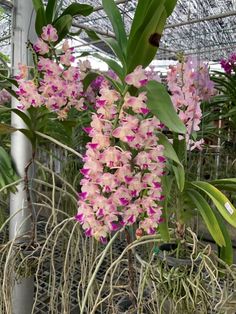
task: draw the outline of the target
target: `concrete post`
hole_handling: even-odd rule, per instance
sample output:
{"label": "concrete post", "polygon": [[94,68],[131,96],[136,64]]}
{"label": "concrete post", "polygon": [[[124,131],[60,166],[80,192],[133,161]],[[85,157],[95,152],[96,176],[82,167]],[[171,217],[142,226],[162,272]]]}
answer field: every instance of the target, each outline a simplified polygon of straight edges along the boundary
{"label": "concrete post", "polygon": [[[29,56],[26,45],[28,40],[34,41],[35,36],[34,17],[33,18],[34,13],[32,4],[32,0],[13,0],[13,20],[12,43],[12,58],[13,74],[15,76],[18,63],[29,64]],[[23,182],[17,186],[18,192],[10,196],[10,212],[11,216],[18,212],[10,221],[10,239],[27,244],[29,243],[29,235],[31,231],[32,225],[31,213],[28,205],[26,192],[24,188],[24,182]],[[19,282],[15,282],[12,295],[12,302],[13,310],[12,314],[31,314],[32,309],[34,290],[34,282],[33,277],[23,279]],[[26,137],[20,132],[16,132],[12,134],[11,143],[11,153],[19,175],[24,179],[25,173],[25,168],[31,159],[32,155],[32,148],[30,143]],[[19,128],[25,128],[23,121],[14,112],[12,115],[12,126]],[[12,101],[12,108],[16,108],[18,102],[14,98]]]}

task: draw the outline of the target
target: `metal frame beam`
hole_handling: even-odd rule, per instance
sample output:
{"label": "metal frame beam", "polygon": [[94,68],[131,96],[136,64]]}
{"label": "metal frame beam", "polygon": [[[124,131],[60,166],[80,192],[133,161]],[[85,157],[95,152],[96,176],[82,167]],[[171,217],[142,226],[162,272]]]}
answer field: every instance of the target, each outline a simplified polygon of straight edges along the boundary
{"label": "metal frame beam", "polygon": [[221,14],[213,15],[212,15],[197,19],[194,19],[178,23],[166,25],[165,28],[166,29],[178,27],[189,25],[202,22],[210,21],[215,19],[224,18],[236,15],[236,11],[229,11]]}
{"label": "metal frame beam", "polygon": [[8,9],[12,9],[13,7],[13,3],[11,1],[7,0],[0,0],[0,6],[4,6],[8,8]]}

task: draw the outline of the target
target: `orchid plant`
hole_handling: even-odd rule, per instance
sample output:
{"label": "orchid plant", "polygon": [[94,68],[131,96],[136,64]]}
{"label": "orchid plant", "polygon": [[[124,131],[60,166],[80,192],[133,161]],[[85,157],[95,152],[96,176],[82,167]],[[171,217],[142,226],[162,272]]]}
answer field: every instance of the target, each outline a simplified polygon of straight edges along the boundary
{"label": "orchid plant", "polygon": [[[85,109],[84,100],[81,96],[83,91],[83,86],[81,80],[82,75],[78,66],[73,66],[72,64],[75,60],[72,47],[70,48],[67,40],[63,43],[60,55],[57,57],[56,52],[52,44],[58,40],[57,30],[51,25],[46,25],[43,29],[41,36],[32,47],[37,54],[37,68],[34,69],[34,76],[32,79],[28,79],[28,67],[25,65],[19,65],[20,74],[16,78],[18,85],[18,89],[16,93],[18,95],[19,101],[18,109],[23,110],[29,109],[31,107],[37,108],[43,106],[45,106],[48,110],[56,113],[59,119],[63,120],[67,117],[69,109],[73,107],[79,111]],[[51,57],[55,55],[56,56],[56,60]]]}
{"label": "orchid plant", "polygon": [[[171,13],[177,1],[163,1],[157,4],[156,1],[139,1],[128,40],[120,12],[113,1],[103,0],[103,6],[113,26],[116,39],[108,39],[100,37],[114,52],[121,63],[98,55],[95,56],[107,62],[108,66],[116,73],[116,77],[112,78],[106,75],[106,79],[102,84],[96,102],[96,113],[93,114],[91,124],[85,130],[91,138],[84,157],[84,165],[81,171],[84,177],[81,183],[81,191],[79,195],[77,220],[81,223],[87,236],[92,236],[105,243],[112,232],[137,223],[138,227],[136,231],[138,235],[155,233],[161,220],[161,202],[163,198],[161,184],[161,178],[165,173],[165,166],[164,147],[159,140],[158,133],[166,125],[172,129],[181,133],[185,132],[184,126],[178,117],[171,103],[170,97],[162,84],[154,80],[150,80],[144,69],[153,58],[157,50],[166,19]],[[157,88],[157,95],[154,93]]]}
{"label": "orchid plant", "polygon": [[[144,91],[135,96],[131,96],[128,91],[123,95],[110,87],[106,80],[100,90],[100,94],[96,102],[97,111],[93,114],[91,124],[85,130],[92,139],[87,145],[87,149],[84,159],[84,165],[81,171],[84,176],[78,203],[79,207],[76,218],[82,225],[87,236],[92,236],[105,243],[109,234],[123,227],[132,225],[137,221],[139,225],[138,234],[145,232],[149,234],[154,234],[161,219],[161,209],[160,202],[163,198],[161,186],[161,178],[164,174],[165,158],[163,154],[164,146],[159,144],[156,132],[164,127],[157,118],[149,115],[150,110],[146,106],[147,97]],[[147,84],[147,78],[142,68],[138,67],[130,74],[126,76],[127,89],[131,85],[138,88]]]}
{"label": "orchid plant", "polygon": [[[170,98],[164,86],[155,80],[148,81],[142,69],[147,66],[154,56],[153,46],[150,40],[153,36],[151,25],[145,26],[153,3],[145,3],[139,0],[129,38],[127,39],[121,17],[113,1],[103,0],[103,6],[112,24],[116,35],[116,39],[109,40],[102,38],[114,51],[122,66],[112,60],[106,60],[108,64],[117,74],[118,80],[108,79],[113,87],[112,92],[106,84],[101,89],[101,95],[97,100],[98,114],[93,116],[93,120],[87,131],[92,140],[88,145],[84,161],[82,187],[82,191],[79,197],[79,211],[76,217],[83,226],[89,236],[93,235],[98,239],[105,241],[108,234],[122,227],[138,222],[137,234],[160,232],[165,240],[169,239],[168,227],[170,227],[169,218],[173,215],[168,211],[171,194],[171,186],[174,181],[178,190],[176,215],[177,231],[180,236],[184,236],[184,227],[186,223],[186,205],[188,212],[195,209],[200,213],[213,238],[220,247],[221,256],[228,264],[232,263],[232,250],[231,241],[223,222],[222,218],[235,227],[236,210],[231,202],[218,188],[235,185],[235,179],[217,180],[213,182],[189,181],[185,177],[185,170],[188,150],[201,149],[204,142],[201,138],[197,140],[197,132],[200,128],[201,116],[201,101],[207,101],[214,93],[214,86],[210,79],[207,65],[190,58],[170,69],[168,76],[168,86],[172,96]],[[131,57],[144,39],[143,48],[143,53],[136,58]],[[133,39],[142,31],[147,34],[137,42]],[[174,134],[168,138],[162,131],[163,126]],[[150,131],[145,134],[141,129],[142,124],[149,125]],[[147,6],[147,16],[141,17],[143,6]],[[159,155],[155,153],[156,159],[152,157],[151,151],[159,151]],[[174,3],[166,2],[166,6],[174,8]],[[110,164],[110,156],[114,156],[115,164]],[[155,119],[160,121],[153,129]],[[206,196],[213,202],[212,208]],[[150,138],[153,143],[150,147]]]}
{"label": "orchid plant", "polygon": [[[155,56],[166,19],[170,15],[176,4],[176,0],[151,1],[139,0],[129,36],[127,37],[121,15],[113,0],[103,0],[103,6],[113,26],[116,38],[112,39],[102,38],[113,50],[119,62],[97,55],[101,59],[105,60],[116,75],[107,75],[99,82],[98,95],[95,100],[95,111],[92,115],[91,122],[84,130],[91,139],[87,144],[83,160],[81,190],[78,195],[78,212],[75,218],[82,226],[87,236],[92,236],[105,244],[112,232],[134,224],[138,225],[136,232],[137,236],[159,232],[163,235],[163,239],[169,240],[168,230],[169,224],[168,202],[171,192],[170,188],[175,177],[179,193],[176,215],[178,232],[183,230],[185,205],[183,200],[188,196],[188,205],[198,209],[215,241],[221,248],[221,257],[231,264],[232,254],[229,236],[221,220],[221,215],[231,224],[236,227],[236,210],[225,195],[215,187],[225,185],[231,186],[235,184],[235,179],[218,180],[214,182],[185,181],[186,151],[201,147],[203,140],[196,141],[196,131],[198,131],[201,118],[201,101],[209,99],[213,92],[213,86],[210,80],[206,65],[202,64],[198,68],[192,59],[171,68],[168,77],[168,87],[173,96],[169,95],[165,86],[147,75],[145,68]],[[66,40],[59,51],[54,47],[62,38],[56,23],[43,25],[40,37],[33,46],[35,65],[31,71],[24,65],[19,66],[20,72],[16,79],[17,90],[16,95],[20,102],[19,108],[14,110],[26,123],[29,129],[20,130],[31,139],[33,146],[38,134],[38,124],[32,123],[23,110],[35,111],[42,107],[56,115],[64,121],[73,107],[76,111],[86,110],[88,103],[83,83],[86,79],[90,82],[93,73],[82,66],[75,66],[73,52]],[[210,207],[204,195],[210,198],[220,214]],[[169,130],[172,135],[169,139],[162,130]],[[41,4],[36,1],[38,10],[42,10]],[[31,78],[27,79],[29,71]]]}
{"label": "orchid plant", "polygon": [[[185,233],[185,227],[188,223],[191,217],[199,213],[206,225],[212,237],[220,248],[220,255],[227,263],[232,264],[232,246],[230,237],[224,224],[222,218],[236,228],[235,218],[236,216],[235,208],[226,196],[218,189],[226,190],[235,186],[236,181],[235,178],[215,180],[210,182],[198,181],[194,181],[193,174],[189,175],[187,172],[188,166],[188,151],[203,149],[204,139],[197,139],[200,129],[202,116],[201,103],[205,101],[209,101],[211,97],[215,95],[215,90],[213,82],[211,81],[207,64],[191,57],[181,60],[175,65],[170,67],[167,76],[167,83],[173,104],[180,118],[186,126],[187,131],[185,135],[172,134],[169,138],[172,142],[177,157],[180,163],[175,166],[171,161],[168,165],[169,174],[163,179],[164,185],[163,189],[166,199],[164,202],[163,213],[164,223],[160,225],[159,229],[165,239],[169,240],[168,227],[171,221],[175,223],[178,237],[183,238]],[[176,195],[176,199],[173,203],[173,195]],[[209,198],[213,206],[208,202]]]}
{"label": "orchid plant", "polygon": [[214,98],[212,102],[212,107],[217,108],[218,113],[225,122],[225,128],[227,129],[231,128],[231,129],[235,130],[236,126],[236,91],[235,87],[236,81],[236,52],[232,52],[227,59],[222,59],[220,63],[223,71],[214,71],[212,78],[215,84],[215,87],[218,93]]}

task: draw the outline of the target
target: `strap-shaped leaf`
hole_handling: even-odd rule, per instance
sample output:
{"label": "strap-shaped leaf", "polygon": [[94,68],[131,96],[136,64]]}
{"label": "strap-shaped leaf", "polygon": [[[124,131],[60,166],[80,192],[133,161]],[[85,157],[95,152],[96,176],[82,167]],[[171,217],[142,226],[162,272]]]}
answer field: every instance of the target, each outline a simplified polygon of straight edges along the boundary
{"label": "strap-shaped leaf", "polygon": [[127,37],[124,24],[119,10],[114,1],[112,0],[103,0],[102,2],[104,10],[106,13],[111,23],[117,40],[122,50],[124,56],[126,55],[127,43]]}
{"label": "strap-shaped leaf", "polygon": [[217,219],[212,209],[209,205],[208,203],[202,195],[197,191],[193,189],[188,189],[187,192],[188,197],[190,198],[196,207],[199,211],[207,227],[207,228],[215,242],[221,247],[226,246],[226,242],[222,233]]}
{"label": "strap-shaped leaf", "polygon": [[60,16],[53,24],[53,25],[57,30],[58,35],[58,39],[57,43],[58,43],[63,39],[64,39],[69,32],[72,24],[72,19],[73,19],[71,15],[62,15],[64,16]]}
{"label": "strap-shaped leaf", "polygon": [[46,16],[47,22],[48,24],[52,24],[55,14],[57,5],[57,0],[48,0],[48,2],[46,8]]}
{"label": "strap-shaped leaf", "polygon": [[179,118],[174,108],[170,97],[164,85],[156,81],[149,81],[147,85],[142,89],[147,92],[147,106],[155,116],[171,130],[177,133],[185,133],[186,129],[183,123]]}
{"label": "strap-shaped leaf", "polygon": [[21,118],[29,129],[32,129],[32,123],[30,117],[25,113],[20,110],[16,109],[11,109],[12,113],[13,112]]}
{"label": "strap-shaped leaf", "polygon": [[220,179],[211,181],[210,183],[218,188],[223,189],[221,190],[232,191],[236,191],[236,178],[229,178],[225,179]]}
{"label": "strap-shaped leaf", "polygon": [[97,53],[96,53],[92,55],[94,56],[94,57],[99,59],[105,62],[118,76],[121,80],[123,80],[125,75],[125,74],[122,67],[115,61],[109,58],[103,56]]}
{"label": "strap-shaped leaf", "polygon": [[28,129],[22,129],[24,128],[18,130],[20,131],[20,132],[26,136],[31,143],[33,147],[34,148],[35,148],[36,140],[36,134],[32,131]]}
{"label": "strap-shaped leaf", "polygon": [[201,181],[193,181],[195,182],[191,182],[191,185],[199,189],[208,195],[213,202],[220,213],[228,223],[232,225],[234,227],[236,227],[236,210],[232,203],[229,200],[222,192],[212,185],[210,183]]}
{"label": "strap-shaped leaf", "polygon": [[41,0],[32,0],[33,5],[36,12],[40,9],[43,8],[44,9],[43,1]]}
{"label": "strap-shaped leaf", "polygon": [[156,3],[159,1],[153,0],[148,0],[150,1],[144,0],[139,0],[136,8],[134,17],[132,23],[130,32],[129,37],[129,39],[132,38],[137,31],[144,22],[144,20],[147,15],[148,10],[153,4],[155,1]]}
{"label": "strap-shaped leaf", "polygon": [[157,34],[156,30],[160,19],[165,9],[164,8],[163,4],[159,6],[158,5],[158,9],[153,11],[150,17],[145,24],[144,22],[133,36],[129,38],[128,46],[127,51],[127,55],[128,71],[129,73],[133,71],[137,65],[141,65],[146,68],[153,59],[156,53],[158,46],[159,46],[160,34]]}
{"label": "strap-shaped leaf", "polygon": [[100,40],[100,38],[96,33],[94,30],[84,30],[88,36],[92,41],[96,41]]}
{"label": "strap-shaped leaf", "polygon": [[167,16],[168,17],[171,15],[177,3],[177,0],[166,0],[164,4],[166,10]]}
{"label": "strap-shaped leaf", "polygon": [[185,186],[185,172],[183,166],[178,165],[176,166],[172,165],[172,169],[173,169],[176,180],[177,185],[181,193],[184,190]]}
{"label": "strap-shaped leaf", "polygon": [[108,75],[104,75],[105,77],[112,85],[121,95],[123,91],[123,84],[116,80],[115,80]]}
{"label": "strap-shaped leaf", "polygon": [[18,179],[18,178],[14,169],[12,165],[11,158],[8,153],[7,153],[3,147],[0,147],[0,187],[4,187],[4,186],[9,184],[13,182]]}
{"label": "strap-shaped leaf", "polygon": [[232,241],[224,221],[221,215],[217,212],[215,212],[220,228],[225,240],[226,244],[225,246],[219,248],[219,255],[221,259],[229,265],[232,265],[233,263],[233,258],[234,254],[233,250]]}
{"label": "strap-shaped leaf", "polygon": [[164,201],[162,203],[162,208],[163,206],[162,212],[162,216],[163,222],[160,223],[158,229],[164,241],[169,242],[170,240],[170,236],[168,227],[169,225],[169,220],[170,214],[168,209],[169,200],[171,189],[173,182],[173,178],[169,176],[163,176],[162,179],[162,186],[165,197]]}
{"label": "strap-shaped leaf", "polygon": [[45,12],[44,8],[39,8],[36,13],[35,25],[35,29],[38,36],[40,37],[42,33],[42,30],[43,26],[47,25],[46,15]]}
{"label": "strap-shaped leaf", "polygon": [[219,185],[223,187],[225,183],[227,185],[233,184],[231,185],[236,185],[236,178],[226,178],[224,179],[219,179],[211,181],[210,183],[214,185]]}
{"label": "strap-shaped leaf", "polygon": [[73,3],[67,7],[60,16],[59,19],[61,16],[68,15],[72,15],[70,16],[74,17],[79,15],[86,16],[90,15],[93,11],[93,7],[91,5],[85,4],[75,3]]}
{"label": "strap-shaped leaf", "polygon": [[125,72],[126,70],[126,61],[120,46],[116,39],[112,38],[107,38],[98,35],[103,42],[107,44],[109,48],[113,51],[116,56],[121,63],[124,69]]}
{"label": "strap-shaped leaf", "polygon": [[141,65],[145,68],[152,61],[157,51],[163,30],[166,23],[166,19],[172,12],[176,4],[176,0],[139,0],[132,25],[129,37],[127,49],[127,54],[128,72],[132,72],[137,65]]}
{"label": "strap-shaped leaf", "polygon": [[187,157],[186,155],[187,149],[186,145],[186,141],[183,137],[183,139],[179,139],[176,135],[173,141],[173,146],[176,153],[180,161],[183,163],[185,162]]}
{"label": "strap-shaped leaf", "polygon": [[164,134],[160,133],[158,133],[158,139],[159,144],[163,145],[165,149],[164,152],[165,156],[170,159],[177,163],[178,165],[182,166],[182,164],[179,159],[174,149],[172,144],[170,143],[168,139]]}
{"label": "strap-shaped leaf", "polygon": [[10,158],[8,154],[3,147],[0,147],[0,160],[1,164],[5,166],[7,169],[10,168],[11,168],[11,163]]}
{"label": "strap-shaped leaf", "polygon": [[95,72],[89,72],[85,77],[83,80],[83,91],[85,92],[93,80],[94,81],[99,75],[99,74]]}
{"label": "strap-shaped leaf", "polygon": [[0,135],[3,134],[9,134],[16,131],[17,129],[9,125],[4,123],[0,123]]}

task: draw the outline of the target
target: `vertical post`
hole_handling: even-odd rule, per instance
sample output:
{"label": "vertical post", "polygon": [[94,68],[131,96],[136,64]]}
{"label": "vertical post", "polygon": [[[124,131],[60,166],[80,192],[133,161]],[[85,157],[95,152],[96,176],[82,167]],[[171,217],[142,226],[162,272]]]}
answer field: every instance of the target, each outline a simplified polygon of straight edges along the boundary
{"label": "vertical post", "polygon": [[[34,20],[32,23],[32,17],[33,11],[32,0],[14,0],[13,13],[12,50],[12,58],[13,74],[15,76],[18,63],[27,64],[29,65],[29,60],[30,60],[27,49],[27,41],[29,40],[34,41],[35,36],[34,29]],[[30,241],[29,236],[32,225],[31,215],[27,200],[27,196],[24,185],[24,181],[17,186],[17,193],[10,195],[10,216],[14,215],[10,222],[10,228],[9,232],[10,239],[27,245]],[[12,304],[13,310],[12,314],[30,314],[32,310],[34,287],[34,282],[33,277],[27,277],[29,278],[22,279],[21,282],[15,282],[12,294]],[[18,131],[12,134],[11,143],[11,153],[18,173],[23,179],[25,176],[25,168],[31,159],[32,157],[32,148],[30,143],[26,137],[20,132]],[[12,126],[18,128],[25,128],[25,125],[23,121],[20,117],[13,113],[12,114]],[[12,108],[16,108],[18,103],[16,99],[12,99]]]}

